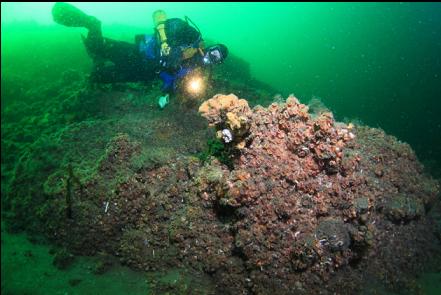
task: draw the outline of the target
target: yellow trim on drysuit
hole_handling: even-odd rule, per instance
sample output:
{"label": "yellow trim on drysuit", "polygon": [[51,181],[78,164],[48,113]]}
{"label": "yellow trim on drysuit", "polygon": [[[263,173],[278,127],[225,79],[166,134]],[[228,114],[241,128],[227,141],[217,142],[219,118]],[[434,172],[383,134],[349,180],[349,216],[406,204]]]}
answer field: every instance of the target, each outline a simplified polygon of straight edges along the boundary
{"label": "yellow trim on drysuit", "polygon": [[152,14],[154,26],[156,29],[158,31],[161,43],[161,51],[164,55],[168,55],[170,51],[170,47],[167,43],[167,37],[165,31],[165,27],[164,23],[167,19],[166,13],[162,10],[157,10]]}
{"label": "yellow trim on drysuit", "polygon": [[[165,27],[164,23],[167,19],[166,13],[162,10],[158,10],[153,13],[153,22],[156,29],[158,31],[161,43],[161,52],[166,55],[168,55],[170,51],[170,48],[167,42],[167,37],[165,31]],[[198,51],[202,57],[204,55],[203,50],[203,42],[201,41],[198,48],[194,48],[192,47],[184,49],[182,53],[182,59],[185,60],[193,57]]]}

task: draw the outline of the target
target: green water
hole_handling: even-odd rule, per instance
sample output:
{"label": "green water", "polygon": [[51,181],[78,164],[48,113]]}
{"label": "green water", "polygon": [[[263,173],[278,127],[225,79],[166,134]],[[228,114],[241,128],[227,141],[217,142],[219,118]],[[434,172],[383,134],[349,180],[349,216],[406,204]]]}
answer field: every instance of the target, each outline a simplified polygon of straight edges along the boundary
{"label": "green water", "polygon": [[[338,120],[353,119],[374,127],[378,127],[410,144],[432,175],[441,179],[441,3],[133,3],[79,3],[75,6],[102,20],[104,36],[131,42],[135,34],[152,32],[151,13],[157,9],[164,9],[170,17],[190,17],[199,27],[205,38],[226,44],[231,52],[249,63],[252,76],[268,84],[284,96],[293,93],[304,103],[316,97],[332,110]],[[53,23],[51,16],[52,3],[5,3],[1,2],[1,43],[2,79],[17,81],[19,90],[35,89],[51,79],[57,79],[64,70],[71,69],[86,73],[90,70],[91,63],[79,36],[85,29],[63,27]],[[123,294],[128,287],[133,288],[130,294],[143,294],[148,288],[143,275],[126,269],[116,269],[102,277],[90,277],[84,269],[89,264],[77,262],[68,273],[54,270],[46,248],[27,243],[23,236],[2,235],[2,292],[9,294],[89,294],[84,290],[102,290],[92,294]],[[31,99],[18,90],[10,91],[2,87],[1,110],[15,107],[16,100]],[[426,294],[439,294],[440,274],[424,276],[422,281]],[[2,183],[10,171],[2,151]],[[82,280],[77,287],[70,286],[68,280],[74,278]],[[34,120],[42,122],[39,131],[45,130],[44,114]],[[32,257],[22,256],[27,249],[34,253]]]}

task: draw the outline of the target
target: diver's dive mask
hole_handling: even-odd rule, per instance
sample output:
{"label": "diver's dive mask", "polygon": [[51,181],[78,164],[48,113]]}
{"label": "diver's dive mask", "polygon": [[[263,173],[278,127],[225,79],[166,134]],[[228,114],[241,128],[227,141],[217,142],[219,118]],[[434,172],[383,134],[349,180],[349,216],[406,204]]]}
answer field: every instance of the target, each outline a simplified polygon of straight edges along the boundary
{"label": "diver's dive mask", "polygon": [[203,58],[203,60],[204,64],[208,65],[209,64],[219,64],[223,62],[227,56],[228,54],[228,50],[225,45],[219,44],[217,45],[211,46],[209,47],[205,50],[206,52]]}

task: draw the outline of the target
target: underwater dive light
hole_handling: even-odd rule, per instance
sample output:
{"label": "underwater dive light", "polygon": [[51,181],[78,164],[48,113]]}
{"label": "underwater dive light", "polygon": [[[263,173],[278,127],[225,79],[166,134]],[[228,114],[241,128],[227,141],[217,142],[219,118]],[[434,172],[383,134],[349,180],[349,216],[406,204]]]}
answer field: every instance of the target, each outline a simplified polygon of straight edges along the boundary
{"label": "underwater dive light", "polygon": [[190,79],[189,80],[187,86],[187,90],[190,94],[197,95],[202,93],[205,87],[204,86],[203,79],[199,76],[195,76]]}

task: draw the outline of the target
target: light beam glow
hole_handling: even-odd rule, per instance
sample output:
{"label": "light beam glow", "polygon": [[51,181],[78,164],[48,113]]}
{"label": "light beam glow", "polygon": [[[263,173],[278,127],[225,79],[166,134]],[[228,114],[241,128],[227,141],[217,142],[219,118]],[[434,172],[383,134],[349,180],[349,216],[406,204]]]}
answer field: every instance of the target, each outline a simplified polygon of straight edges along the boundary
{"label": "light beam glow", "polygon": [[192,79],[189,82],[188,86],[188,90],[190,93],[197,94],[201,92],[203,87],[202,79],[200,77],[196,77]]}

